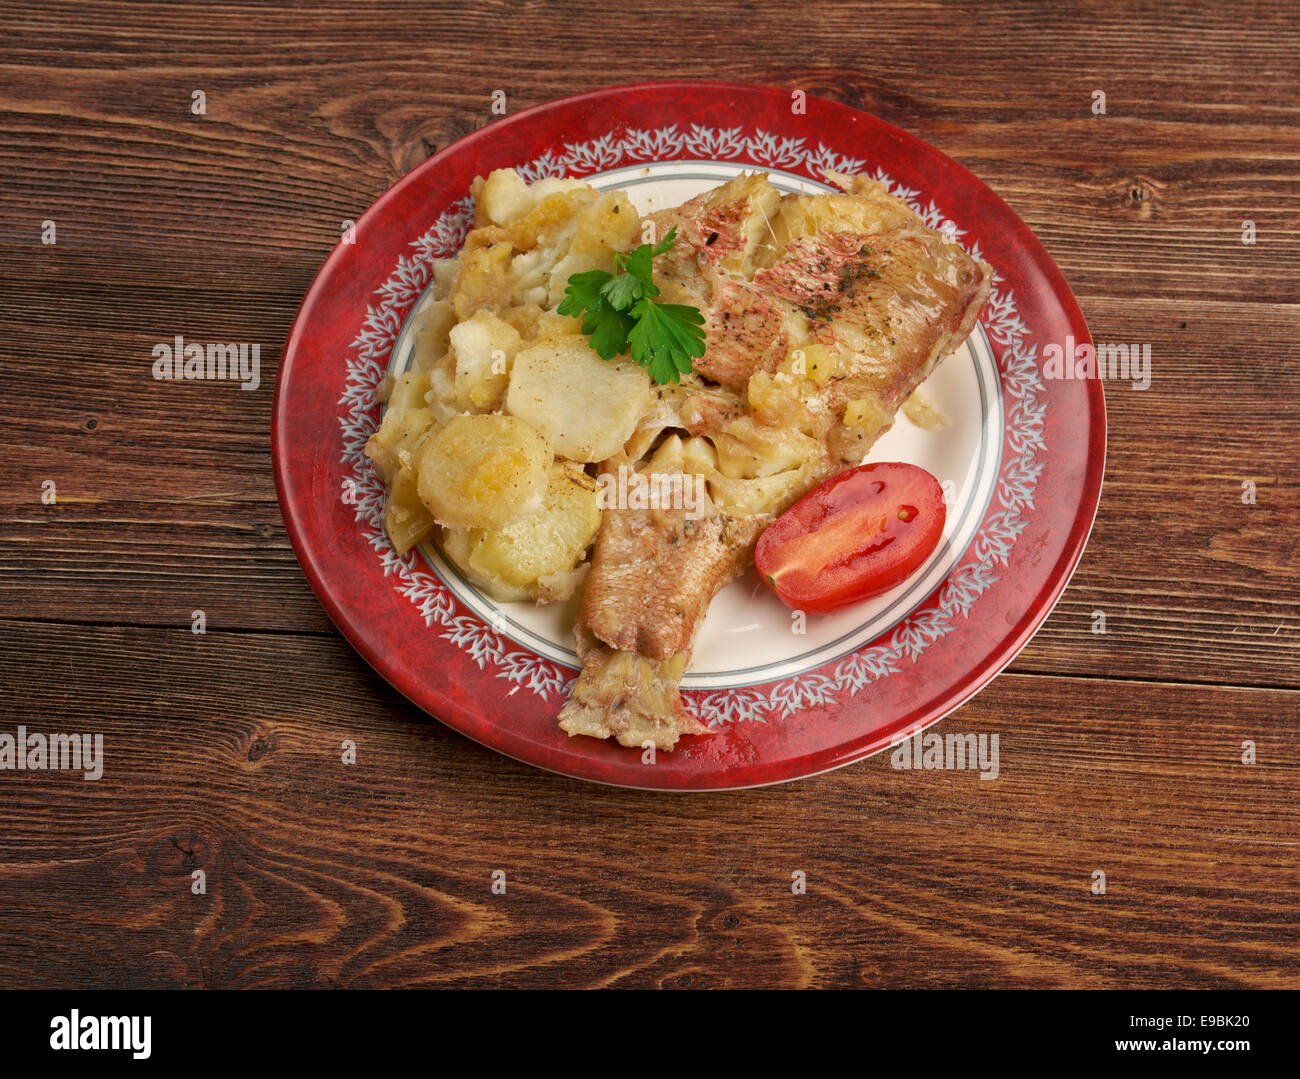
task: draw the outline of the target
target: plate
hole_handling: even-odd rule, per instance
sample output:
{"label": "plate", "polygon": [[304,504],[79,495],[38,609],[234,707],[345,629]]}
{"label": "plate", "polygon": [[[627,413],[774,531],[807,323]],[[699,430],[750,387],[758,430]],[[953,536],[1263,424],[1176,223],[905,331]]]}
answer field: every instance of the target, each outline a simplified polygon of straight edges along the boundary
{"label": "plate", "polygon": [[[272,430],[272,458],[286,528],[309,581],[337,626],[367,662],[412,702],[468,737],[524,762],[580,779],[661,791],[728,789],[788,781],[853,763],[939,721],[980,690],[1023,649],[1063,591],[1084,548],[1098,504],[1105,457],[1105,407],[1099,378],[1062,378],[1042,361],[1047,346],[1092,345],[1081,311],[1058,270],[1025,224],[973,174],[922,141],[870,115],[794,91],[716,82],[662,82],[612,88],[555,101],[499,120],[440,151],[385,193],[343,238],[312,283],[287,340],[278,373]],[[412,351],[406,328],[429,295],[432,260],[456,253],[472,220],[471,179],[509,166],[531,181],[546,176],[580,177],[600,189],[623,188],[641,212],[678,203],[747,169],[763,169],[782,190],[826,191],[825,170],[877,177],[933,226],[961,242],[996,271],[991,296],[975,332],[925,384],[925,394],[946,422],[939,430],[924,430],[902,417],[867,458],[920,463],[943,481],[949,508],[944,540],[927,565],[892,592],[834,615],[804,619],[781,605],[750,571],[719,594],[700,630],[683,695],[715,734],[682,739],[675,752],[654,754],[560,732],[555,719],[578,668],[570,637],[574,605],[498,604],[472,587],[430,544],[397,557],[382,529],[383,488],[363,452],[382,415],[374,391],[387,372],[404,370]]]}

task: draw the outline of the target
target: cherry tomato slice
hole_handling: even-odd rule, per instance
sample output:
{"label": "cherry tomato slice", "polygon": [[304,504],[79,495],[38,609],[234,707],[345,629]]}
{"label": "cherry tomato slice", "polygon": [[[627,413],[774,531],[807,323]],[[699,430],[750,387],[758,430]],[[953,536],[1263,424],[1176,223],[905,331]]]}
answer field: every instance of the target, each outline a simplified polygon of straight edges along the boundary
{"label": "cherry tomato slice", "polygon": [[890,590],[910,575],[928,559],[942,538],[946,514],[941,485],[929,472],[911,463],[868,463],[827,480],[788,509],[761,536],[755,549],[755,565],[765,581],[788,606],[810,612],[825,613]]}

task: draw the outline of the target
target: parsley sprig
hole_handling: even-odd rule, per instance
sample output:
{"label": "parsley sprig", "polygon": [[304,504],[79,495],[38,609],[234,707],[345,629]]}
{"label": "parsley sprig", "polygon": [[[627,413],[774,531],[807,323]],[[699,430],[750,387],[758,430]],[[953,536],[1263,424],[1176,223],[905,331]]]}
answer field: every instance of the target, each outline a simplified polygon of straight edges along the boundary
{"label": "parsley sprig", "polygon": [[557,308],[560,314],[582,317],[582,331],[589,336],[591,347],[606,361],[628,352],[636,363],[646,368],[657,384],[678,383],[681,375],[692,372],[692,360],[705,355],[704,315],[694,306],[662,303],[655,299],[660,291],[653,281],[652,259],[669,251],[676,241],[675,225],[656,246],[646,242],[630,253],[614,255],[616,273],[598,270],[573,274],[568,280],[564,299]]}

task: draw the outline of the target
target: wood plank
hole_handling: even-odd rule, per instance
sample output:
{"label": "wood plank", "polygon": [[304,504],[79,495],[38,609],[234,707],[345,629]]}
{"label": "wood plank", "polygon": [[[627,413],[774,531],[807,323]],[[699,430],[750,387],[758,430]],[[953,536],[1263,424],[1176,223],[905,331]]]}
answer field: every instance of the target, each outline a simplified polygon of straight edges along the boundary
{"label": "wood plank", "polygon": [[[689,10],[660,4],[628,20],[573,2],[124,5],[101,0],[0,1],[0,544],[0,728],[104,734],[107,771],[96,783],[65,773],[0,771],[0,986],[549,986],[1300,987],[1296,788],[1300,743],[1296,336],[1300,326],[1300,101],[1294,88],[1300,17],[1284,2],[1185,9],[1109,1],[1078,10],[1034,3],[947,9],[901,0],[876,5],[712,3]],[[739,78],[845,101],[913,132],[973,169],[1031,225],[1073,284],[1097,340],[1151,344],[1155,379],[1149,391],[1107,386],[1111,433],[1103,504],[1088,552],[1056,611],[1012,668],[936,729],[999,735],[1000,777],[988,783],[969,771],[896,771],[886,755],[790,786],[681,798],[588,786],[505,760],[422,715],[373,673],[332,629],[293,558],[274,498],[267,436],[275,362],[303,294],[346,220],[437,149],[489,122],[490,93],[504,88],[510,111],[617,82],[674,77]],[[149,348],[173,335],[262,345],[262,388],[152,382]],[[628,47],[629,29],[644,41],[674,41],[673,53]],[[358,764],[339,763],[342,739],[358,742]],[[42,480],[58,482],[58,505],[38,501]],[[188,632],[194,608],[206,610],[209,633]],[[192,90],[206,91],[207,116],[190,114]],[[490,894],[492,870],[507,872],[507,895]],[[44,220],[57,221],[58,245],[40,244]],[[195,868],[207,873],[207,895],[189,892]],[[807,873],[807,895],[791,894],[793,871]],[[1091,114],[1094,90],[1107,93],[1106,116]]]}
{"label": "wood plank", "polygon": [[[1300,308],[1084,298],[1083,305],[1096,341],[1151,344],[1152,383],[1144,392],[1124,382],[1106,385],[1109,428],[1107,466],[1100,510],[1082,563],[1058,609],[1017,663],[1015,669],[1208,682],[1295,685],[1300,655],[1300,505],[1294,447],[1300,432],[1300,379],[1286,343],[1300,321]],[[1105,635],[1093,632],[1095,611],[1105,613]],[[1245,482],[1254,484],[1254,504],[1244,504]],[[1261,331],[1264,310],[1271,311],[1273,329]]]}
{"label": "wood plank", "polygon": [[[1085,558],[1055,614],[1015,665],[1018,670],[1237,684],[1300,686],[1300,592],[1296,571],[1300,524],[1294,445],[1300,433],[1300,372],[1289,360],[1300,308],[1290,305],[1252,305],[1084,296],[1083,305],[1096,340],[1151,344],[1153,379],[1146,392],[1121,383],[1108,385],[1109,451],[1102,505]],[[267,438],[274,360],[266,362],[263,389],[247,393],[228,383],[159,384],[149,378],[148,338],[136,333],[110,332],[106,351],[76,355],[77,343],[92,335],[98,303],[73,297],[53,350],[60,359],[38,377],[40,409],[24,397],[0,401],[0,448],[9,476],[0,495],[5,511],[0,537],[12,554],[0,563],[0,615],[98,623],[185,625],[196,608],[221,627],[323,632],[331,629],[292,554],[274,498]],[[223,307],[185,291],[157,294],[155,326],[194,326],[195,337],[218,332]],[[0,317],[0,332],[39,350],[39,334]],[[23,385],[23,363],[0,358],[0,379]],[[44,507],[38,497],[44,479],[55,479],[60,503]],[[256,337],[260,313],[253,313],[229,332]],[[1256,483],[1256,505],[1241,504],[1245,480]],[[1106,636],[1093,633],[1093,611],[1106,612]],[[36,304],[35,293],[18,290],[20,302]],[[263,355],[278,355],[279,341],[269,341]]]}
{"label": "wood plank", "polygon": [[[146,253],[162,246],[204,250],[204,262],[223,258],[209,241],[217,236],[232,268],[334,242],[340,225],[433,150],[490,121],[490,94],[504,88],[511,111],[614,82],[665,77],[661,56],[627,51],[618,19],[583,19],[584,50],[572,51],[573,18],[561,7],[532,9],[523,21],[510,4],[476,4],[472,14],[444,5],[315,11],[309,26],[296,11],[209,5],[200,20],[190,13],[89,4],[10,15],[14,36],[3,67],[10,105],[0,117],[0,163],[21,178],[0,193],[6,241],[0,275],[18,275],[42,220],[56,218],[68,243]],[[851,6],[817,4],[792,36],[782,7],[721,3],[691,15],[700,41],[724,34],[730,47],[747,54],[746,80],[805,89],[869,110],[924,137],[974,169],[1034,226],[1078,289],[1105,294],[1288,302],[1300,267],[1300,207],[1293,93],[1295,17],[1285,5],[1257,5],[1249,19],[1218,20],[1211,14],[1114,10],[1114,16],[1071,19],[1019,9],[981,9],[979,18],[919,18],[911,4],[874,10],[870,36],[890,43],[862,67],[862,18]],[[670,74],[717,78],[718,66],[711,53],[677,58]],[[671,7],[638,16],[644,34],[669,33],[678,17]],[[1241,244],[1241,222],[1255,220],[1260,238],[1253,248]],[[205,117],[189,112],[194,88],[209,95]],[[1105,116],[1091,113],[1095,88],[1108,93]],[[532,61],[549,49],[566,64],[548,68]],[[376,86],[372,57],[383,55],[385,78]]]}
{"label": "wood plank", "polygon": [[[1300,745],[1300,693],[1005,675],[937,729],[1000,735],[1000,774],[991,783],[965,771],[895,771],[885,755],[798,784],[711,796],[666,796],[596,787],[534,771],[473,744],[422,715],[387,688],[340,642],[326,638],[0,623],[6,669],[3,729],[103,732],[106,765],[97,783],[63,772],[3,772],[0,805],[0,984],[54,986],[562,985],[693,986],[1299,986],[1300,925],[1294,900],[1300,825],[1294,806]],[[338,762],[342,739],[357,741],[357,765]],[[207,873],[207,896],[190,894],[193,869]],[[1241,764],[1242,740],[1255,741],[1259,763]],[[489,892],[494,869],[506,872],[506,895]],[[1093,870],[1106,872],[1106,895],[1091,894]],[[807,895],[790,893],[795,870],[807,874]]]}

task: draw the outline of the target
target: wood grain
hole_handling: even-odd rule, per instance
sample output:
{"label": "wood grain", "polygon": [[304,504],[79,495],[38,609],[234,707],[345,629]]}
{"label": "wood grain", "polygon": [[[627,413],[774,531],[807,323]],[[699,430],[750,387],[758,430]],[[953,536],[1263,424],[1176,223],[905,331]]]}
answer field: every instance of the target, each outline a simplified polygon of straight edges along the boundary
{"label": "wood grain", "polygon": [[[658,985],[1162,986],[1292,985],[1300,929],[1283,899],[1294,887],[1300,692],[1005,675],[950,721],[963,731],[1000,734],[1000,776],[988,783],[973,772],[895,772],[885,756],[797,784],[710,796],[664,796],[587,785],[538,772],[482,749],[417,713],[336,639],[44,625],[18,627],[28,644],[4,691],[38,729],[103,732],[106,764],[98,783],[54,772],[6,775],[0,827],[7,848],[0,889],[7,930],[0,954],[0,984],[251,986],[286,985]],[[49,911],[72,915],[81,947],[48,949]],[[357,742],[357,765],[340,764],[342,739]],[[191,895],[192,870],[207,873],[208,895]],[[1259,763],[1241,764],[1242,740],[1256,742]],[[506,872],[506,895],[491,895],[491,873]],[[790,893],[794,870],[807,874],[807,895]],[[1091,894],[1093,870],[1106,872],[1107,894]]]}
{"label": "wood grain", "polygon": [[[1290,5],[1089,5],[755,4],[663,5],[639,11],[632,32],[601,3],[0,4],[0,601],[0,728],[102,731],[109,763],[99,783],[57,773],[0,773],[0,986],[610,985],[627,986],[1299,986],[1297,770],[1300,681],[1297,331],[1300,327],[1300,103],[1295,81],[1300,19]],[[274,499],[267,437],[276,356],[312,277],[347,220],[433,151],[488,122],[491,91],[504,88],[511,112],[584,89],[665,76],[733,78],[806,90],[879,114],[951,154],[999,192],[1040,236],[1077,293],[1096,340],[1151,344],[1152,387],[1107,386],[1110,438],[1102,508],[1083,562],[1053,615],[1008,672],[944,726],[1000,734],[1003,773],[895,772],[885,756],[790,786],[713,796],[663,797],[582,785],[495,756],[418,713],[364,666],[332,629],[292,556]],[[261,343],[262,388],[153,382],[149,348],[174,336]],[[189,894],[192,869],[208,872],[208,895]],[[343,738],[358,741],[358,764],[338,762]],[[507,895],[489,893],[491,870],[507,872]],[[189,633],[192,610],[206,611],[208,635]],[[1093,869],[1107,872],[1107,895],[1089,892]],[[808,894],[790,894],[793,870],[808,873]],[[43,221],[56,221],[58,245],[40,243]],[[205,91],[207,115],[190,113],[193,90]],[[1244,740],[1257,744],[1258,764],[1240,763]],[[52,478],[58,504],[38,498]]]}
{"label": "wood grain", "polygon": [[[1296,310],[1287,306],[1082,298],[1096,340],[1151,344],[1152,384],[1145,392],[1121,382],[1106,388],[1110,434],[1103,509],[1073,585],[1015,670],[1300,687],[1300,595],[1295,585],[1300,516],[1293,440],[1259,437],[1265,431],[1300,433],[1300,370],[1289,360]],[[275,501],[267,436],[270,395],[217,383],[157,384],[150,377],[148,343],[123,340],[114,351],[78,360],[76,379],[66,378],[64,364],[43,374],[41,411],[15,399],[3,406],[0,444],[13,469],[0,536],[24,556],[0,563],[0,616],[33,617],[31,594],[39,589],[42,616],[69,621],[182,626],[201,608],[216,627],[323,633],[332,632],[291,551]],[[60,339],[69,351],[93,331],[83,305],[74,300]],[[181,325],[193,298],[182,292],[158,325]],[[40,504],[41,483],[54,478],[61,501],[53,507]],[[22,380],[19,363],[0,367],[8,384]],[[1107,614],[1107,635],[1092,632],[1096,609]],[[1256,504],[1241,503],[1246,479],[1256,484]],[[282,342],[273,341],[263,353],[277,356]],[[7,328],[23,340],[23,327],[12,321]],[[217,327],[200,324],[194,339]]]}

